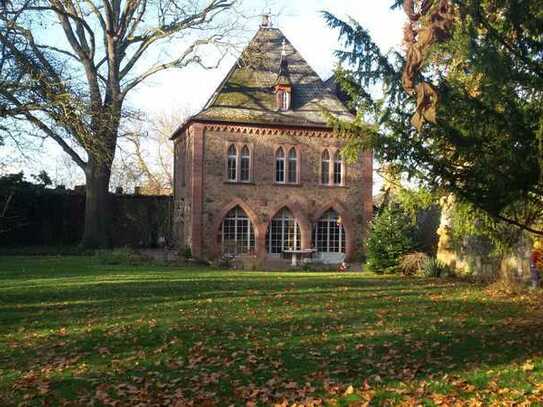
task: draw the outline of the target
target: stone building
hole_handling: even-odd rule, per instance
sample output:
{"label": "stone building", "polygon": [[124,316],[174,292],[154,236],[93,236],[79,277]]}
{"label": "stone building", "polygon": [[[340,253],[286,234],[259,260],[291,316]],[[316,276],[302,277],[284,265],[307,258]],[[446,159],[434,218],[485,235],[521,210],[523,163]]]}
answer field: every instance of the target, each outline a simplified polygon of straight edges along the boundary
{"label": "stone building", "polygon": [[273,27],[265,16],[262,25],[237,62],[215,92],[203,110],[181,125],[172,137],[175,143],[175,225],[179,247],[190,247],[195,258],[213,259],[225,254],[255,256],[259,260],[279,259],[285,250],[314,249],[318,260],[329,263],[351,260],[362,249],[368,223],[372,215],[372,153],[364,151],[356,163],[346,163],[339,152],[346,139],[335,135],[329,124],[327,113],[349,121],[353,117],[332,89],[327,86],[312,69],[279,29]]}

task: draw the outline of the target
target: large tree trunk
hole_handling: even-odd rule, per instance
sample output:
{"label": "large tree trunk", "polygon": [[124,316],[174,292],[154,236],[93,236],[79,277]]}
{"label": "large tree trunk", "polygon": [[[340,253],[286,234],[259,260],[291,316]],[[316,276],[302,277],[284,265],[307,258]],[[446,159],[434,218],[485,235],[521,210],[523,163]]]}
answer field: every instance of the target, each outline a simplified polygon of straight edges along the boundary
{"label": "large tree trunk", "polygon": [[81,244],[82,247],[91,249],[100,248],[109,248],[112,246],[111,233],[111,210],[109,189],[109,185],[111,173],[111,163],[107,160],[97,160],[93,158],[89,158],[86,174],[86,186],[85,219],[84,232]]}

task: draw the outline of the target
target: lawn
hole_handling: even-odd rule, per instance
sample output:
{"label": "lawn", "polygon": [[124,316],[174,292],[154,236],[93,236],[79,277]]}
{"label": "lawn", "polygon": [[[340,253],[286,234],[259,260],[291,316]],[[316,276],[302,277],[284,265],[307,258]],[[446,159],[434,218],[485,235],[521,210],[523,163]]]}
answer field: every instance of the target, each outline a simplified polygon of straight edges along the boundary
{"label": "lawn", "polygon": [[264,272],[220,271],[202,267],[186,268],[162,266],[105,266],[90,257],[0,257],[0,405],[136,405],[218,406],[293,405],[417,405],[503,405],[512,402],[543,406],[543,317],[540,297],[535,294],[513,297],[495,295],[486,288],[456,281],[413,279],[355,273]]}

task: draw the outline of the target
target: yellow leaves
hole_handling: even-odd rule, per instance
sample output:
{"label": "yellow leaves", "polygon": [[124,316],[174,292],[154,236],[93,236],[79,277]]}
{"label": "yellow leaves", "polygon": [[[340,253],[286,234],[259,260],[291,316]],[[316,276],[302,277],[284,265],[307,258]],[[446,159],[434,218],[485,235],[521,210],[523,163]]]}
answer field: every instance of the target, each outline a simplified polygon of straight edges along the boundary
{"label": "yellow leaves", "polygon": [[522,370],[525,372],[532,372],[535,368],[535,366],[532,360],[527,360],[522,366]]}

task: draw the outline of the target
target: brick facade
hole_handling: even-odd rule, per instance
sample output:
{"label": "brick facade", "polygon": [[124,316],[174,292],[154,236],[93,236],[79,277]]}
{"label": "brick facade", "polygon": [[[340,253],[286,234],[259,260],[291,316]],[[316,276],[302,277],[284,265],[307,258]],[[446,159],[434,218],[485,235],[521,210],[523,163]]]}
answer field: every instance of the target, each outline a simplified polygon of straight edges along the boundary
{"label": "brick facade", "polygon": [[[255,255],[260,260],[266,260],[266,234],[271,220],[282,208],[287,207],[294,216],[300,227],[302,248],[313,248],[312,235],[313,224],[329,209],[333,209],[340,215],[346,237],[345,259],[350,262],[361,251],[373,210],[372,193],[373,158],[370,152],[362,153],[357,163],[344,163],[344,186],[321,185],[321,155],[324,147],[336,152],[345,141],[335,137],[330,129],[284,126],[280,127],[208,123],[193,121],[186,124],[175,140],[175,187],[176,228],[179,247],[191,247],[194,257],[206,259],[214,259],[221,255],[222,251],[219,235],[221,225],[226,214],[237,206],[241,207],[250,219],[254,229],[256,244]],[[249,183],[234,183],[226,181],[226,152],[229,144],[248,145],[251,151],[252,174]],[[298,184],[275,184],[275,153],[278,146],[285,146],[285,154],[293,146],[297,149],[298,163]]]}

